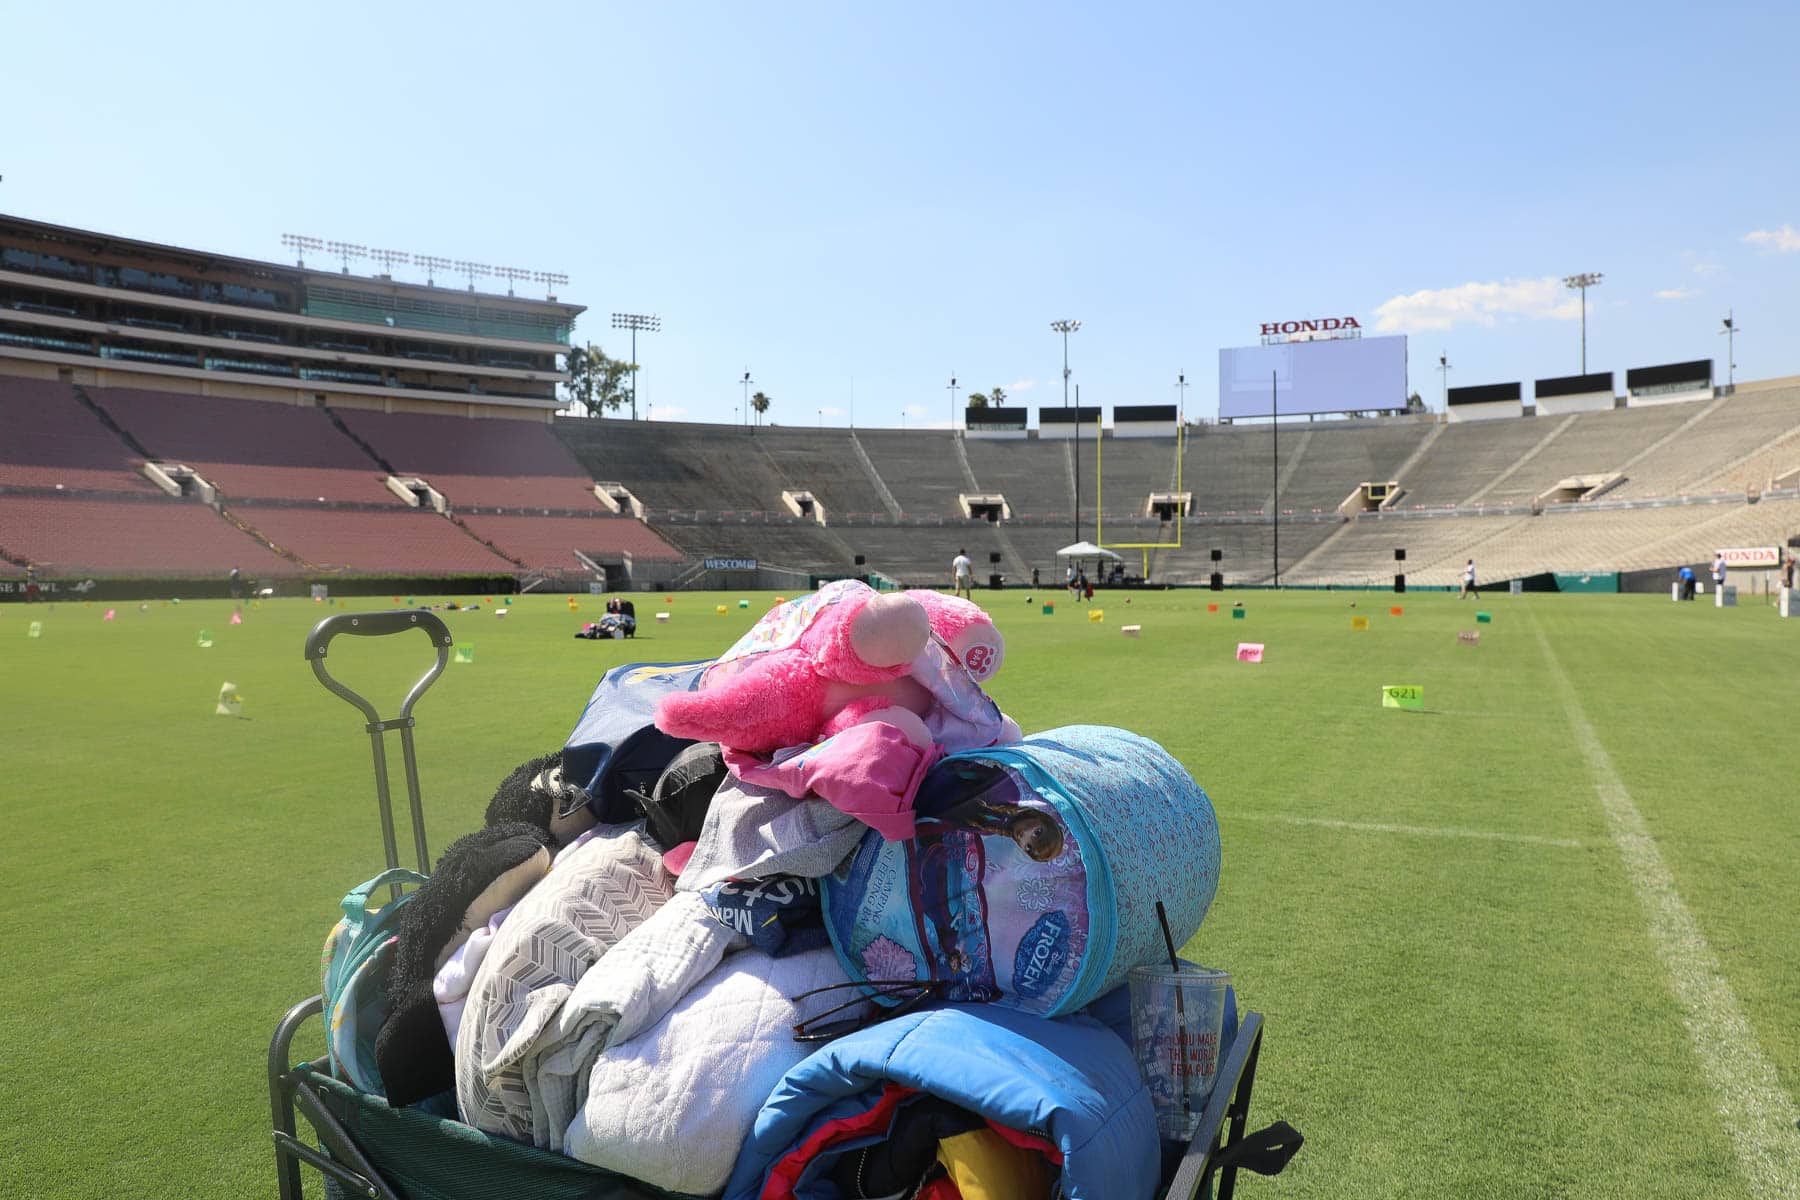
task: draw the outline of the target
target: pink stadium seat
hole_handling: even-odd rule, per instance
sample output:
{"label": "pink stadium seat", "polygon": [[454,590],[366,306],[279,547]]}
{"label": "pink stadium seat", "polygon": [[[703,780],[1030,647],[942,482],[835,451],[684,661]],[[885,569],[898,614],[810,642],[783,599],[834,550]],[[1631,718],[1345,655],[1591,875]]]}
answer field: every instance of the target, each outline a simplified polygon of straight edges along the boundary
{"label": "pink stadium seat", "polygon": [[90,392],[117,422],[158,458],[190,466],[230,498],[317,499],[400,505],[401,501],[384,487],[382,468],[315,407],[113,388]]}
{"label": "pink stadium seat", "polygon": [[449,574],[454,573],[511,574],[518,566],[497,555],[443,517],[428,510],[355,510],[245,505],[232,506],[234,514],[282,548],[296,554],[323,570],[343,569],[366,574]]}
{"label": "pink stadium seat", "polygon": [[154,493],[158,489],[139,473],[137,461],[128,446],[76,398],[71,385],[47,381],[0,377],[0,485]]}
{"label": "pink stadium seat", "polygon": [[252,578],[300,574],[300,567],[278,556],[202,504],[171,499],[113,500],[66,496],[0,495],[0,548],[12,556],[31,559],[45,575],[84,574],[179,576],[222,576],[236,565]]}
{"label": "pink stadium seat", "polygon": [[533,568],[567,570],[579,568],[574,552],[578,550],[601,562],[624,551],[641,560],[676,560],[682,554],[643,524],[631,518],[610,516],[582,517],[552,517],[481,514],[462,517],[470,529]]}
{"label": "pink stadium seat", "polygon": [[545,425],[528,420],[478,419],[416,414],[387,414],[344,409],[337,415],[401,473],[423,477],[456,507],[518,507],[606,512],[592,492],[592,479]]}

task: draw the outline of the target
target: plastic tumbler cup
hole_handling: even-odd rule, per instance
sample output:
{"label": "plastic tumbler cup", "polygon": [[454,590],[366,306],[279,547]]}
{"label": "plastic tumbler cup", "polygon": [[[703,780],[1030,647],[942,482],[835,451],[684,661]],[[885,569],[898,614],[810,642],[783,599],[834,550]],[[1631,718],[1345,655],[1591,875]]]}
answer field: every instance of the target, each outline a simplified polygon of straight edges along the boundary
{"label": "plastic tumbler cup", "polygon": [[1229,972],[1185,965],[1178,971],[1163,965],[1133,967],[1129,974],[1133,1047],[1141,1075],[1150,1089],[1162,1138],[1185,1142],[1194,1136],[1217,1076],[1226,993],[1231,978]]}

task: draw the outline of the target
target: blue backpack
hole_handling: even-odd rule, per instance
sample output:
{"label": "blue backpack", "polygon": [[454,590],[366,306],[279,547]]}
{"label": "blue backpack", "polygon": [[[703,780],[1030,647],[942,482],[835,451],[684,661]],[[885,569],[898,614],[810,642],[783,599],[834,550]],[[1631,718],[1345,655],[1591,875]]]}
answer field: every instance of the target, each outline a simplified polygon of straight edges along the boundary
{"label": "blue backpack", "polygon": [[821,888],[827,928],[846,973],[889,1004],[918,996],[923,981],[940,1000],[994,1002],[1048,1017],[1074,1012],[1122,983],[1133,966],[1167,959],[1155,904],[1163,902],[1177,947],[1198,929],[1216,892],[1221,859],[1217,820],[1207,795],[1166,749],[1133,733],[1099,726],[1069,726],[1032,735],[1021,742],[952,754],[930,768],[915,800],[918,833],[909,842],[886,841],[872,831]]}
{"label": "blue backpack", "polygon": [[637,820],[642,814],[636,801],[624,794],[628,790],[648,795],[671,760],[693,741],[667,735],[653,725],[657,702],[668,693],[694,690],[710,661],[626,664],[608,670],[602,677],[563,749],[563,778],[581,786],[590,794],[590,808],[602,822],[619,823]]}
{"label": "blue backpack", "polygon": [[323,1014],[328,1036],[328,1056],[333,1074],[366,1093],[385,1094],[376,1064],[375,1039],[390,1012],[385,980],[397,937],[395,931],[400,911],[417,893],[411,891],[378,908],[369,907],[372,895],[391,884],[422,884],[428,877],[406,868],[392,868],[354,888],[341,902],[343,915],[327,936],[321,958],[323,985]]}

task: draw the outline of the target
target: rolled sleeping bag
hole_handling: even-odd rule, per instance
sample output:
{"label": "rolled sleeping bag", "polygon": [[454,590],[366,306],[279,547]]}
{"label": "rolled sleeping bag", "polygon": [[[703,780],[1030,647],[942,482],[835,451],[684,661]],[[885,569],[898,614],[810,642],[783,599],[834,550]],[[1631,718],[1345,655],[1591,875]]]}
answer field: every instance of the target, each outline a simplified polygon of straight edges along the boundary
{"label": "rolled sleeping bag", "polygon": [[1067,725],[1003,745],[949,755],[929,771],[915,800],[919,835],[896,843],[871,833],[821,888],[828,931],[847,974],[885,1002],[902,1003],[920,989],[885,986],[926,981],[934,999],[991,1002],[1050,1017],[1075,1011],[1124,982],[1131,967],[1167,959],[1155,904],[1162,901],[1178,948],[1199,928],[1216,893],[1221,856],[1216,816],[1205,792],[1165,749],[1125,729]]}

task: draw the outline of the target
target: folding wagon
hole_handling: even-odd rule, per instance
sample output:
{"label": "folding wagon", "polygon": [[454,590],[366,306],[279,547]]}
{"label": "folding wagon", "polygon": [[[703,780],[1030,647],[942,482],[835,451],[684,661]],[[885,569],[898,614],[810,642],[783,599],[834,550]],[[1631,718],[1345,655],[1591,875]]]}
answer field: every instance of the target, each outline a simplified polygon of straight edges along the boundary
{"label": "folding wagon", "polygon": [[[334,1073],[328,1057],[294,1063],[291,1047],[296,1034],[323,1010],[322,994],[293,1005],[274,1031],[267,1062],[279,1200],[302,1200],[302,1163],[321,1171],[327,1196],[403,1200],[692,1200],[578,1160],[483,1132],[456,1120],[453,1103],[394,1108],[380,1095],[360,1090]],[[398,732],[419,876],[430,868],[413,733],[413,709],[448,664],[453,637],[440,618],[424,610],[332,615],[319,623],[306,639],[305,655],[320,683],[363,713],[373,755],[377,801],[387,868],[400,867],[386,754],[386,734]],[[1196,1200],[1204,1196],[1231,1197],[1240,1168],[1267,1175],[1279,1172],[1302,1142],[1299,1134],[1281,1121],[1253,1133],[1247,1127],[1264,1027],[1261,1014],[1245,1012],[1234,1037],[1222,1050],[1219,1076],[1196,1133],[1186,1147],[1166,1146],[1160,1169],[1163,1200]],[[435,650],[435,661],[408,691],[395,718],[382,719],[371,702],[333,677],[325,667],[329,646],[338,635],[387,636],[415,629],[423,631]],[[303,1138],[297,1115],[311,1128]]]}

